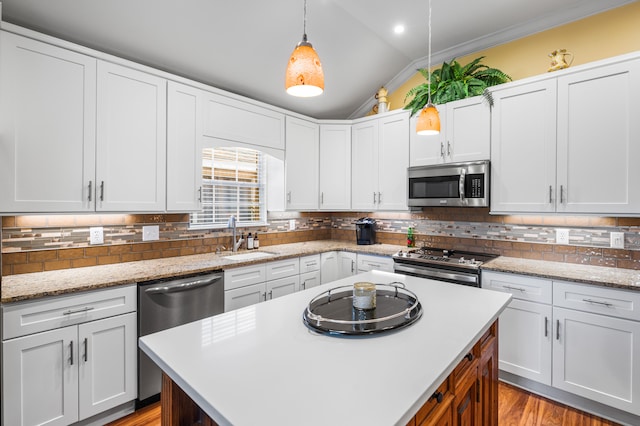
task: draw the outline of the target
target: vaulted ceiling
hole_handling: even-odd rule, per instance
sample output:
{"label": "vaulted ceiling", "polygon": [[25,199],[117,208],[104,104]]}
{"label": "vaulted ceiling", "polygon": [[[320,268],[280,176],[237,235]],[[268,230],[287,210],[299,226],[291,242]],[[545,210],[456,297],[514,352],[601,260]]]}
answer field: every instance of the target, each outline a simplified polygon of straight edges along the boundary
{"label": "vaulted ceiling", "polygon": [[[307,33],[322,62],[325,74],[325,92],[316,98],[294,98],[284,92],[284,73],[288,58],[303,32],[303,0],[1,0],[3,20],[208,84],[226,90],[316,118],[352,118],[360,116],[374,104],[373,95],[382,84],[392,89],[426,65],[428,0],[307,0]],[[633,1],[626,0],[432,0],[432,60],[434,64],[585,17]],[[404,25],[405,32],[397,35],[393,30],[398,23]]]}

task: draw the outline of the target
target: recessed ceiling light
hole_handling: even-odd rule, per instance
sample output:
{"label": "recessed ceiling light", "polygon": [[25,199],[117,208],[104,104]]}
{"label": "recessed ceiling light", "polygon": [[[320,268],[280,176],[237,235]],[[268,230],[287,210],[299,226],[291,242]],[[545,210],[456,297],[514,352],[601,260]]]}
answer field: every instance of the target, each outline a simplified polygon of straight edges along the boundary
{"label": "recessed ceiling light", "polygon": [[395,34],[400,34],[404,33],[405,29],[404,25],[400,24],[397,25],[393,28]]}

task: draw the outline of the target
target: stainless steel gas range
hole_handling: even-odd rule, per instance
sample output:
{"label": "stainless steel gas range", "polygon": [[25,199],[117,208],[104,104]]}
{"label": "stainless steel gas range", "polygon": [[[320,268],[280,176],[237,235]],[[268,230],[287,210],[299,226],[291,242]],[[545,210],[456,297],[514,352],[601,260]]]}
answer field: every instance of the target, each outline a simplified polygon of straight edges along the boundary
{"label": "stainless steel gas range", "polygon": [[480,265],[498,256],[492,254],[424,247],[405,251],[401,250],[392,256],[394,260],[394,271],[398,273],[443,281],[477,287],[481,287],[481,274]]}

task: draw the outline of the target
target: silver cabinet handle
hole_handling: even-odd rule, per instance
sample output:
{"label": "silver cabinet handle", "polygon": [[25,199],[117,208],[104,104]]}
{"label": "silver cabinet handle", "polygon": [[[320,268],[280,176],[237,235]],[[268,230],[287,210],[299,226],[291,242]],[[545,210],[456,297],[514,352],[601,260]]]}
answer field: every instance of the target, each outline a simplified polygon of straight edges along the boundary
{"label": "silver cabinet handle", "polygon": [[560,336],[560,321],[558,320],[556,320],[556,340],[559,340]]}
{"label": "silver cabinet handle", "polygon": [[144,290],[146,294],[152,295],[157,294],[163,294],[179,292],[191,290],[207,286],[212,284],[222,279],[222,275],[214,275],[204,279],[187,279],[179,280],[169,284],[151,287]]}
{"label": "silver cabinet handle", "polygon": [[552,201],[552,185],[549,185],[549,202],[551,205]]}
{"label": "silver cabinet handle", "polygon": [[86,363],[88,359],[88,340],[86,337],[84,340],[84,362]]}
{"label": "silver cabinet handle", "polygon": [[548,317],[545,316],[545,329],[544,336],[547,337],[548,335]]}
{"label": "silver cabinet handle", "polygon": [[100,190],[100,201],[104,201],[104,181],[101,181]]}
{"label": "silver cabinet handle", "polygon": [[444,158],[444,143],[442,142],[440,143],[441,147],[440,153],[442,158]]}
{"label": "silver cabinet handle", "polygon": [[306,289],[306,281],[304,281],[301,283],[301,287],[303,290]]}
{"label": "silver cabinet handle", "polygon": [[321,199],[320,203],[323,204],[324,204],[324,200],[323,202],[324,196],[324,192],[321,192]]}
{"label": "silver cabinet handle", "polygon": [[450,141],[447,141],[447,156],[451,157],[451,150]]}
{"label": "silver cabinet handle", "polygon": [[63,315],[70,315],[78,313],[83,313],[94,309],[94,307],[83,307],[85,308],[74,310],[70,310],[63,312]]}
{"label": "silver cabinet handle", "polygon": [[271,289],[269,292],[269,300],[272,300],[273,298],[273,292]]}
{"label": "silver cabinet handle", "polygon": [[198,202],[202,203],[202,187],[201,185],[198,189]]}
{"label": "silver cabinet handle", "polygon": [[353,274],[354,270],[354,265],[355,263],[352,259],[351,264],[351,271]]}
{"label": "silver cabinet handle", "polygon": [[564,201],[564,189],[563,185],[560,185],[560,203],[562,204]]}
{"label": "silver cabinet handle", "polygon": [[376,192],[373,192],[373,203],[376,204]]}
{"label": "silver cabinet handle", "polygon": [[266,292],[262,294],[263,300],[266,301],[267,299],[267,294]]}
{"label": "silver cabinet handle", "polygon": [[378,192],[378,202],[380,205],[381,201],[382,203],[381,192]]}
{"label": "silver cabinet handle", "polygon": [[511,290],[516,290],[522,292],[526,292],[526,289],[518,287],[515,287],[507,285],[503,285],[503,289],[504,288]]}
{"label": "silver cabinet handle", "polygon": [[290,204],[291,200],[291,191],[288,191],[287,194],[287,202],[289,202]]}
{"label": "silver cabinet handle", "polygon": [[71,340],[69,344],[70,356],[69,361],[70,359],[70,365],[72,365],[74,364],[73,349],[73,340]]}
{"label": "silver cabinet handle", "polygon": [[591,299],[582,299],[583,301],[587,303],[600,305],[604,306],[609,307],[613,306],[613,304],[609,302],[599,301]]}
{"label": "silver cabinet handle", "polygon": [[88,201],[92,201],[92,182],[90,179],[88,187]]}

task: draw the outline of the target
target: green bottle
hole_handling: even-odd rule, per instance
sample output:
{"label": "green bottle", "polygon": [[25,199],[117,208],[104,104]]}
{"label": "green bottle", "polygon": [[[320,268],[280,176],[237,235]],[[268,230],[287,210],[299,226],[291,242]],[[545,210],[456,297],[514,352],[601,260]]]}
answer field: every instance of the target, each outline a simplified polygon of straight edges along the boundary
{"label": "green bottle", "polygon": [[407,237],[407,247],[415,247],[415,239],[414,232],[412,227],[410,227],[408,228]]}

